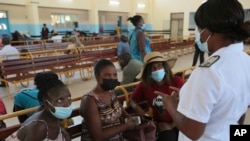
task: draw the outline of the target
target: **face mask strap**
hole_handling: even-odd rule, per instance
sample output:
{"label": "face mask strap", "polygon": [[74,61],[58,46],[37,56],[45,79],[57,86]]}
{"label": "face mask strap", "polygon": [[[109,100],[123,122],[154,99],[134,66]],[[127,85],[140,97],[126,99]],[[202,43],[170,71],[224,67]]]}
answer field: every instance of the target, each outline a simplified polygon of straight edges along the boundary
{"label": "face mask strap", "polygon": [[206,42],[210,39],[211,35],[212,34],[210,34],[207,39]]}

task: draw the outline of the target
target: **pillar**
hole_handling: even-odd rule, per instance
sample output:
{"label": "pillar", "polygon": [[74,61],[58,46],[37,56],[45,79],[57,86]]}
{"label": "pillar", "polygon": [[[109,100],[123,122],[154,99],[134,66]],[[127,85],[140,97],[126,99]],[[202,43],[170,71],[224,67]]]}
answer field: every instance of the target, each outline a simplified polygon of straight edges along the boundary
{"label": "pillar", "polygon": [[89,32],[91,33],[96,32],[94,33],[99,33],[99,20],[98,20],[99,18],[97,6],[98,4],[97,5],[97,0],[90,0],[91,6],[89,12],[89,21],[90,19],[89,24]]}
{"label": "pillar", "polygon": [[27,6],[26,4],[27,10],[27,17],[29,29],[29,34],[32,36],[37,36],[41,35],[41,29],[39,21],[39,15],[38,10],[39,0],[27,0]]}

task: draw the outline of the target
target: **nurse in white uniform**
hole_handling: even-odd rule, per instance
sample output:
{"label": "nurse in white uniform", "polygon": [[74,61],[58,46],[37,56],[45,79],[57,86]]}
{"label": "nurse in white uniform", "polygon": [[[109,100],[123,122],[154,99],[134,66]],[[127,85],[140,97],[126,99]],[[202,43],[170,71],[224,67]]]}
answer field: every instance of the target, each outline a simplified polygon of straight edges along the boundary
{"label": "nurse in white uniform", "polygon": [[170,113],[173,118],[174,122],[180,131],[179,136],[179,141],[189,141],[193,140],[204,141],[229,141],[230,135],[230,125],[235,125],[243,123],[244,116],[250,103],[250,58],[243,50],[243,41],[250,36],[250,21],[244,23],[244,12],[241,4],[236,0],[207,0],[197,9],[195,16],[195,21],[199,29],[200,37],[203,48],[212,55],[206,60],[199,67],[194,70],[188,80],[181,89],[181,90],[171,96],[163,95],[159,92],[155,92],[163,97],[164,108]]}

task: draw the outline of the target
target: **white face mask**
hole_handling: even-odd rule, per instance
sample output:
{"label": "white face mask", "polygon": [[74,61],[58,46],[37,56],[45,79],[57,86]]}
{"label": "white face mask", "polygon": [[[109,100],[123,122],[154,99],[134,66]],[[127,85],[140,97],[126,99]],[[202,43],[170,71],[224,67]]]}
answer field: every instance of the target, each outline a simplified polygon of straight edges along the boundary
{"label": "white face mask", "polygon": [[142,24],[141,27],[141,29],[145,30],[146,26],[146,24]]}
{"label": "white face mask", "polygon": [[71,114],[73,110],[73,105],[72,104],[68,107],[58,107],[53,105],[47,100],[48,103],[55,108],[55,112],[52,112],[50,109],[51,114],[57,118],[60,119],[64,119],[68,118]]}
{"label": "white face mask", "polygon": [[165,70],[164,69],[160,69],[160,70],[155,71],[151,73],[151,78],[156,81],[158,82],[162,81],[165,75]]}
{"label": "white face mask", "polygon": [[[200,50],[204,52],[208,52],[207,53],[209,52],[208,48],[208,44],[207,43],[211,36],[212,35],[209,35],[205,42],[202,43],[200,40],[200,44],[198,44]],[[198,36],[200,36],[205,30],[204,28]]]}

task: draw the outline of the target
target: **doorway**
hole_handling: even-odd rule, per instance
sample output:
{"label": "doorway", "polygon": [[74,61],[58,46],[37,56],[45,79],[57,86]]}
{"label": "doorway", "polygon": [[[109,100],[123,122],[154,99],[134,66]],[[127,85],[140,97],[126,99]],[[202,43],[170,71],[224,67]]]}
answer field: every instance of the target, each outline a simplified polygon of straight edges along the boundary
{"label": "doorway", "polygon": [[170,28],[170,38],[175,41],[180,42],[183,40],[183,25],[184,17],[184,13],[171,13]]}
{"label": "doorway", "polygon": [[7,34],[9,35],[10,33],[9,25],[7,11],[0,11],[0,35]]}

